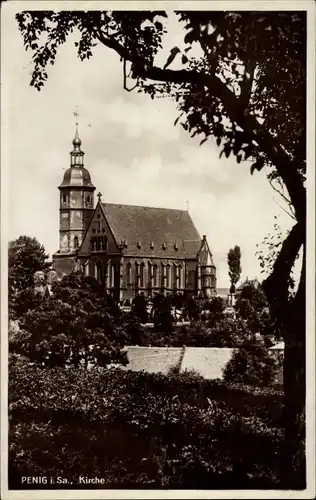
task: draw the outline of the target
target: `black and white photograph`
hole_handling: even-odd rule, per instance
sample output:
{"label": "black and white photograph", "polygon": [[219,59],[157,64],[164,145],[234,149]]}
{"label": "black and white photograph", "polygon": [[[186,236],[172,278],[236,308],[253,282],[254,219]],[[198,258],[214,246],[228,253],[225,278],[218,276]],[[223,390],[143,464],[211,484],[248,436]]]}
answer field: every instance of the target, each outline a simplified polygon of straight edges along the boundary
{"label": "black and white photograph", "polygon": [[289,2],[159,2],[52,2],[4,1],[1,7],[1,365],[1,495],[3,499],[130,498],[315,498],[315,5],[313,1]]}

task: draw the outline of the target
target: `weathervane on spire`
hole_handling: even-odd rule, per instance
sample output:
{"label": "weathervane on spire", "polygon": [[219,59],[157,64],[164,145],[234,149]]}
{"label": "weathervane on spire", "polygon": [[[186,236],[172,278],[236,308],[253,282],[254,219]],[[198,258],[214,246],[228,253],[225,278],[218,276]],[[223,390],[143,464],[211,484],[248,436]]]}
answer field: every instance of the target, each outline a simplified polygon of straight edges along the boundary
{"label": "weathervane on spire", "polygon": [[76,128],[78,125],[78,119],[79,115],[78,110],[78,106],[76,106],[76,111],[73,113],[76,119]]}

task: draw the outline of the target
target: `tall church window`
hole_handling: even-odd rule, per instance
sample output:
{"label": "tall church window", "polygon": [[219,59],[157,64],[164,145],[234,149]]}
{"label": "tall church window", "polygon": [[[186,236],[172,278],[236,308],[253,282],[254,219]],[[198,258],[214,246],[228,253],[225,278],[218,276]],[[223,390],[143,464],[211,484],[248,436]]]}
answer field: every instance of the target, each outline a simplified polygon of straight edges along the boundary
{"label": "tall church window", "polygon": [[167,279],[166,280],[167,284],[167,288],[170,288],[171,286],[171,271],[170,266],[168,263],[166,270],[166,275]]}
{"label": "tall church window", "polygon": [[136,284],[135,282],[136,288],[138,288],[140,287],[140,266],[139,262],[137,262],[135,263],[136,279]]}
{"label": "tall church window", "polygon": [[162,263],[161,266],[161,288],[164,289],[165,289],[166,285],[166,267],[165,263]]}
{"label": "tall church window", "polygon": [[79,240],[77,236],[74,236],[74,248],[78,248],[79,246]]}
{"label": "tall church window", "polygon": [[132,282],[132,266],[130,262],[128,264],[127,262],[126,270],[126,274],[127,284],[131,284]]}
{"label": "tall church window", "polygon": [[144,263],[141,263],[140,268],[140,287],[144,287]]}
{"label": "tall church window", "polygon": [[172,287],[175,291],[177,288],[178,283],[177,281],[177,277],[178,277],[177,273],[178,269],[176,264],[173,264],[172,269]]}
{"label": "tall church window", "polygon": [[89,275],[89,261],[88,261],[84,263],[83,267],[84,275],[87,276]]}
{"label": "tall church window", "polygon": [[106,285],[107,289],[109,289],[111,285],[111,265],[110,260],[107,264],[106,269]]}
{"label": "tall church window", "polygon": [[103,237],[99,237],[100,241],[100,249],[104,251],[108,250],[107,249],[107,240],[106,236],[101,236]]}
{"label": "tall church window", "polygon": [[183,271],[181,263],[178,267],[178,287],[180,290],[183,286],[183,282],[182,284],[183,280]]}
{"label": "tall church window", "polygon": [[114,288],[115,286],[115,265],[113,264],[111,264],[110,273],[110,284],[111,288]]}
{"label": "tall church window", "polygon": [[158,286],[158,269],[156,263],[153,267],[153,286],[156,287]]}
{"label": "tall church window", "polygon": [[90,245],[91,251],[95,251],[96,249],[96,238],[94,237],[92,237],[90,241]]}
{"label": "tall church window", "polygon": [[103,269],[102,262],[98,261],[97,260],[95,267],[95,278],[101,283],[103,280]]}

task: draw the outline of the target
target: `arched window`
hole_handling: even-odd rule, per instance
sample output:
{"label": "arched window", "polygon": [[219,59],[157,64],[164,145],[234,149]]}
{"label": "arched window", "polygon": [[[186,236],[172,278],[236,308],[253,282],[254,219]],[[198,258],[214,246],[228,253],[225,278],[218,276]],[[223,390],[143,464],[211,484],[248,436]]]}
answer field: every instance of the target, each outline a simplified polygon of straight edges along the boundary
{"label": "arched window", "polygon": [[89,275],[89,261],[86,261],[83,265],[83,271],[86,277],[87,276]]}
{"label": "arched window", "polygon": [[95,265],[95,277],[100,283],[103,282],[103,266],[101,261],[97,261]]}
{"label": "arched window", "polygon": [[132,266],[130,262],[128,262],[126,268],[126,275],[127,283],[128,285],[132,283]]}
{"label": "arched window", "polygon": [[158,269],[156,263],[153,267],[153,286],[156,287],[158,286]]}
{"label": "arched window", "polygon": [[170,288],[171,286],[171,271],[169,263],[166,268],[166,278],[167,288]]}
{"label": "arched window", "polygon": [[88,197],[86,199],[89,204],[90,202],[90,196],[86,196]]}
{"label": "arched window", "polygon": [[102,236],[98,238],[100,238],[100,244],[101,250],[106,251],[107,249],[107,240],[106,236]]}
{"label": "arched window", "polygon": [[79,246],[79,240],[77,236],[74,236],[74,248],[78,248]]}
{"label": "arched window", "polygon": [[90,247],[91,251],[95,251],[96,249],[96,237],[92,237],[90,241]]}
{"label": "arched window", "polygon": [[182,284],[182,270],[183,272],[182,266],[183,265],[179,264],[178,269],[178,288],[181,289],[183,285]]}
{"label": "arched window", "polygon": [[166,265],[163,261],[161,264],[161,270],[160,274],[161,278],[161,288],[164,289],[166,288],[166,278],[167,280],[166,271]]}
{"label": "arched window", "polygon": [[63,203],[66,203],[67,201],[67,197],[64,193],[63,198]]}
{"label": "arched window", "polygon": [[179,266],[176,264],[174,264],[173,267],[173,287],[175,290],[179,288]]}
{"label": "arched window", "polygon": [[111,264],[110,273],[110,284],[111,288],[114,288],[115,286],[115,265],[113,264]]}
{"label": "arched window", "polygon": [[140,266],[140,287],[144,287],[144,263],[141,263]]}
{"label": "arched window", "polygon": [[106,285],[107,289],[109,289],[111,284],[111,263],[109,260],[108,263],[106,265]]}

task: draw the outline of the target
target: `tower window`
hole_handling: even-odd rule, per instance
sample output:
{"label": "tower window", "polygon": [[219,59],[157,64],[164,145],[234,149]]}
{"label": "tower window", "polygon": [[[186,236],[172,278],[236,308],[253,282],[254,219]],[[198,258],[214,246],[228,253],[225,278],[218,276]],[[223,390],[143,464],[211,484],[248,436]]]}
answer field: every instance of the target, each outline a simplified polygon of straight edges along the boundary
{"label": "tower window", "polygon": [[79,240],[77,236],[75,236],[74,239],[74,248],[78,248],[79,246]]}
{"label": "tower window", "polygon": [[63,203],[66,203],[67,199],[67,197],[64,193],[63,198]]}
{"label": "tower window", "polygon": [[87,202],[90,203],[90,196],[87,196]]}

